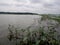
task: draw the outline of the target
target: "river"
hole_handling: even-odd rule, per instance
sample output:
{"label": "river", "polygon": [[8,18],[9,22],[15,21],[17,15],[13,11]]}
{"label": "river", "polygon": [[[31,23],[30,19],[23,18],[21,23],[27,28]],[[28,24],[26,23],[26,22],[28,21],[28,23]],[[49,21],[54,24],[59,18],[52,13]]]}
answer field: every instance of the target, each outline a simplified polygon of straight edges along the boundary
{"label": "river", "polygon": [[21,28],[27,27],[35,22],[34,21],[34,20],[40,18],[40,16],[36,15],[16,15],[4,14],[0,14],[0,45],[9,45],[7,44],[11,45],[8,40],[7,38],[8,32],[8,26],[9,24],[18,26],[23,27]]}

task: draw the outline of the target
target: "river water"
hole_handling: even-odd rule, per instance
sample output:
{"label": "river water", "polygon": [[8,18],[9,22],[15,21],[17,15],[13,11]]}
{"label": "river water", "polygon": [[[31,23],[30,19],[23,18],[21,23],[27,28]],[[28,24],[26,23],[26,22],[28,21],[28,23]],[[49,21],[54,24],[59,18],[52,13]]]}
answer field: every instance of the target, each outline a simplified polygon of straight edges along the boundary
{"label": "river water", "polygon": [[14,25],[16,25],[22,27],[22,28],[27,27],[35,22],[34,20],[40,18],[40,16],[36,15],[16,15],[4,14],[0,14],[0,45],[9,45],[7,44],[11,45],[8,40],[7,38],[8,32],[8,26],[9,24]]}

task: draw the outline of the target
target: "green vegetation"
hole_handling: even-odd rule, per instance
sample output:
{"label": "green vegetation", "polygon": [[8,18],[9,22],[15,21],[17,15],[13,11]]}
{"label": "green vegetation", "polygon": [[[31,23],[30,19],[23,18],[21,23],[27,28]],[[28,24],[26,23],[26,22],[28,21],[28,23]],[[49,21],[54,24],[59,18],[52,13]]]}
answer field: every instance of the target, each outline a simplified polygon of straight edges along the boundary
{"label": "green vegetation", "polygon": [[[46,20],[46,19],[49,19],[49,20],[54,20],[58,22],[58,25],[56,24],[56,25],[47,26],[48,30],[46,33],[44,27],[40,27],[38,30],[30,31],[31,26],[28,27],[26,29],[19,29],[13,26],[13,25],[9,25],[8,29],[9,29],[9,35],[8,35],[8,38],[10,41],[15,40],[16,41],[16,45],[60,45],[60,36],[59,33],[55,29],[60,24],[60,17],[55,17],[54,18],[50,16],[47,15],[45,15],[42,17],[41,21]],[[17,42],[19,42],[18,44]],[[18,40],[20,40],[18,41]],[[40,23],[40,22],[39,22]]]}
{"label": "green vegetation", "polygon": [[42,16],[42,20],[46,19],[50,19],[51,21],[51,19],[56,21],[60,23],[60,16],[48,15],[49,14],[45,15],[40,15]]}

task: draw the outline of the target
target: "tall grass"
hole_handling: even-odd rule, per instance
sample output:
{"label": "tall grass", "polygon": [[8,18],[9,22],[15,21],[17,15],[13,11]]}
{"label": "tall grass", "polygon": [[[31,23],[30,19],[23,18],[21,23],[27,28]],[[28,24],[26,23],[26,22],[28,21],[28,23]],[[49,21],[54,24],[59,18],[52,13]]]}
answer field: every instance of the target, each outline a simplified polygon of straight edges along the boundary
{"label": "tall grass", "polygon": [[[47,26],[48,30],[46,33],[44,27],[40,27],[38,30],[35,30],[33,31],[31,33],[30,28],[31,28],[31,26],[27,27],[26,29],[19,29],[20,31],[18,32],[18,29],[12,25],[9,25],[8,30],[9,30],[9,35],[8,35],[8,39],[11,41],[14,40],[16,41],[16,45],[60,45],[60,36],[58,33],[55,29],[58,26],[57,24],[53,26]],[[54,19],[47,16],[45,17],[45,16],[42,19],[44,18],[45,19],[45,18],[48,19],[48,18],[53,20],[56,20],[56,19]],[[17,43],[19,39],[19,44]],[[58,23],[58,24],[60,24]],[[13,31],[13,30],[15,30]],[[43,20],[42,20],[43,21]],[[58,21],[59,22],[59,21]],[[40,22],[39,22],[40,23]]]}

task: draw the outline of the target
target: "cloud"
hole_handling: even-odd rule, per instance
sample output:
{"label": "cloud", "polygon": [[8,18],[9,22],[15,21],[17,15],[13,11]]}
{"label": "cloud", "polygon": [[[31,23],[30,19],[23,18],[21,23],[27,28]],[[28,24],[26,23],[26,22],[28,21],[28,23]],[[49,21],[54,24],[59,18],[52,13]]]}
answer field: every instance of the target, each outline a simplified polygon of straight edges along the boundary
{"label": "cloud", "polygon": [[60,5],[60,1],[58,0],[0,0],[0,11],[9,11],[22,12],[31,12],[44,13],[60,13],[60,7],[59,9]]}
{"label": "cloud", "polygon": [[0,3],[0,6],[9,6],[9,4],[4,3]]}
{"label": "cloud", "polygon": [[40,0],[30,0],[31,3],[40,3],[42,1]]}
{"label": "cloud", "polygon": [[26,2],[28,0],[16,0],[14,1],[21,2]]}

